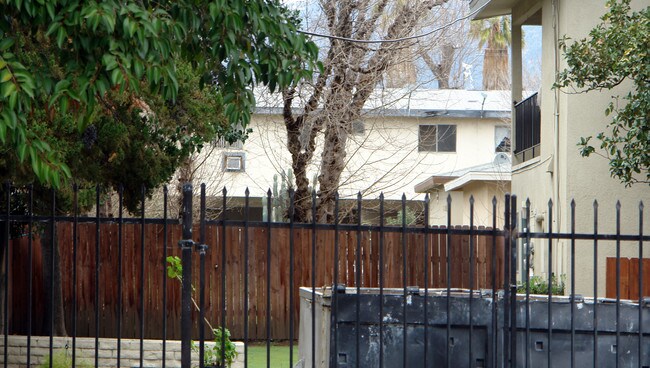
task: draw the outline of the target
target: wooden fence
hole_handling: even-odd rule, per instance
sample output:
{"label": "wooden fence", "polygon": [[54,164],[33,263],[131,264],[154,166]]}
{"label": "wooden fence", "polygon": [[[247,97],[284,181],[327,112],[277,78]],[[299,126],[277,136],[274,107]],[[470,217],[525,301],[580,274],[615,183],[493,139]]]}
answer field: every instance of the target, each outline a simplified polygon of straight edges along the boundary
{"label": "wooden fence", "polygon": [[[639,277],[640,263],[638,258],[620,258],[620,299],[639,300]],[[606,260],[606,297],[615,299],[617,291],[616,284],[616,257],[608,257]],[[643,258],[643,296],[650,296],[650,259]]]}
{"label": "wooden fence", "polygon": [[[73,283],[73,270],[75,266],[72,224],[63,222],[57,225],[57,236],[61,257],[62,285],[67,331],[71,335],[73,311],[77,319],[77,336],[95,336],[95,295],[99,292],[99,336],[116,338],[118,322],[118,275],[122,274],[122,338],[138,338],[140,322],[144,319],[145,338],[162,338],[164,315],[167,323],[167,338],[178,339],[180,332],[180,282],[167,279],[167,301],[163,302],[163,282],[166,268],[164,254],[181,256],[178,245],[181,235],[180,225],[168,225],[166,239],[163,225],[147,224],[142,231],[142,225],[124,224],[122,231],[122,263],[119,269],[118,224],[110,223],[100,225],[99,290],[95,290],[96,271],[95,252],[97,227],[93,224],[80,224],[78,228],[76,265],[77,283]],[[267,227],[249,227],[248,266],[245,260],[245,227],[226,226],[226,263],[222,262],[221,240],[223,228],[219,226],[207,226],[206,283],[206,315],[214,326],[225,325],[236,340],[244,337],[244,317],[249,319],[249,339],[266,339],[267,308],[271,310],[271,340],[288,340],[290,313],[298,320],[298,287],[312,285],[312,257],[316,257],[315,282],[316,287],[331,286],[333,282],[335,230],[316,230],[315,254],[312,254],[312,229],[293,229],[294,246],[290,246],[290,227],[273,227],[269,235]],[[425,287],[424,267],[428,267],[428,288],[442,288],[447,286],[446,251],[446,235],[428,234],[429,258],[424,258],[425,233],[406,233],[406,254],[402,253],[402,233],[385,231],[383,235],[384,265],[379,264],[380,232],[361,232],[341,230],[339,234],[339,282],[354,287],[357,252],[360,248],[362,278],[361,287],[379,287],[379,268],[383,267],[384,287],[403,287],[403,272],[406,272],[407,284]],[[33,335],[43,331],[43,318],[45,302],[41,256],[39,239],[33,239],[32,279],[34,285],[29,289],[29,240],[25,237],[12,241],[10,248],[10,333],[27,334],[28,294],[33,296]],[[503,236],[496,236],[496,279],[492,280],[492,236],[475,236],[475,288],[492,288],[493,280],[499,289],[503,282]],[[469,235],[451,235],[451,287],[470,288]],[[290,253],[294,250],[293,305],[289,301],[290,279]],[[244,311],[244,274],[249,280],[249,311]],[[198,287],[199,255],[194,252],[193,284]],[[226,300],[221,299],[221,270],[226,266]],[[141,237],[144,232],[144,276],[141,272],[142,248]],[[267,262],[267,240],[271,237],[270,264]],[[219,320],[225,301],[226,321]],[[77,290],[77,305],[73,309],[73,290]],[[144,300],[144,316],[140,312],[140,302]],[[144,281],[144,294],[140,292],[140,283]],[[267,290],[272,304],[267,305]],[[198,313],[194,313],[194,321],[198,321]],[[198,228],[193,232],[198,238]],[[357,249],[358,235],[361,243]],[[404,256],[407,264],[403,269]]]}

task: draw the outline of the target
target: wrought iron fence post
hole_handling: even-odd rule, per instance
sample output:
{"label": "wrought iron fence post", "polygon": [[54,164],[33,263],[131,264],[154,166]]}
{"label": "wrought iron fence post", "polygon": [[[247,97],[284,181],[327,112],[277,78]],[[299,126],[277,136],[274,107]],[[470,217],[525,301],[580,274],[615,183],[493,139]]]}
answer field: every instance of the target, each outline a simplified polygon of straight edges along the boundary
{"label": "wrought iron fence post", "polygon": [[510,244],[509,245],[511,249],[510,254],[510,289],[511,287],[510,296],[511,299],[510,304],[511,309],[510,316],[511,320],[510,325],[511,329],[510,336],[511,341],[510,344],[510,359],[512,367],[517,367],[517,350],[516,346],[517,340],[517,260],[517,220],[517,196],[513,194],[511,197],[510,212],[511,218],[510,223],[511,227],[509,232]]}
{"label": "wrought iron fence post", "polygon": [[182,250],[182,289],[181,312],[181,364],[182,368],[191,368],[191,299],[192,287],[191,283],[192,275],[192,248],[193,244],[192,237],[192,185],[187,183],[183,185],[182,238],[179,244]]}
{"label": "wrought iron fence post", "polygon": [[505,217],[504,229],[505,233],[504,249],[503,288],[504,293],[503,302],[504,307],[503,310],[503,355],[502,353],[504,367],[508,368],[512,367],[514,362],[509,359],[511,358],[510,351],[511,347],[510,330],[510,315],[512,311],[510,304],[511,301],[510,296],[511,291],[509,286],[510,280],[510,256],[511,227],[511,214],[511,198],[509,192],[505,196]]}

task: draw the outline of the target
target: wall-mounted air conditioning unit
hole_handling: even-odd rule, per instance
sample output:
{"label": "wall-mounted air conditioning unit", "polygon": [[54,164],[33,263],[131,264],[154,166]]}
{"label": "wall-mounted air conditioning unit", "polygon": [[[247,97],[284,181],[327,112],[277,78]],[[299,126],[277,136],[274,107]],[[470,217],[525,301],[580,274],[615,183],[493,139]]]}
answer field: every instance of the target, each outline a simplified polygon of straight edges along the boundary
{"label": "wall-mounted air conditioning unit", "polygon": [[230,172],[241,172],[245,171],[245,153],[241,152],[228,152],[224,154],[224,170]]}

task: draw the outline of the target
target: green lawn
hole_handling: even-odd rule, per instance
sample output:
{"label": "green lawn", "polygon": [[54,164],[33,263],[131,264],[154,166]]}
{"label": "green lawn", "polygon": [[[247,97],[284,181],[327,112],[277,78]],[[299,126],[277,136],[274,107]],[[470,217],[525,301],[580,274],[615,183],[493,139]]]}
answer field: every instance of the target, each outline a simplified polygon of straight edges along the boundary
{"label": "green lawn", "polygon": [[[267,349],[266,344],[256,344],[248,346],[248,368],[267,368]],[[280,368],[290,368],[289,363],[289,352],[290,350],[288,345],[280,345],[272,344],[270,348],[270,367],[273,368],[277,367]],[[298,361],[298,346],[296,343],[293,347],[293,364],[295,365]]]}

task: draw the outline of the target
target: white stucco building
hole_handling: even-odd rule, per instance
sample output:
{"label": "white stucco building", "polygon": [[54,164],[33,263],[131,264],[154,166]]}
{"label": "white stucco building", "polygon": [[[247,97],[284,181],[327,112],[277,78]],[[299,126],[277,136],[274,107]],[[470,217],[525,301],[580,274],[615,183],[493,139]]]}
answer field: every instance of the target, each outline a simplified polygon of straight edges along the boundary
{"label": "white stucco building", "polygon": [[[378,196],[383,192],[387,201],[387,216],[395,216],[403,193],[408,201],[423,201],[425,192],[434,192],[428,189],[416,190],[415,185],[434,175],[453,172],[483,164],[490,164],[494,161],[496,148],[510,132],[510,116],[509,91],[421,90],[385,89],[376,91],[365,106],[362,119],[354,124],[355,130],[348,140],[347,164],[342,175],[340,193],[341,199],[354,200],[360,191],[365,200],[363,219],[376,215]],[[278,188],[281,183],[281,178],[291,166],[290,156],[286,147],[286,134],[278,95],[259,95],[256,109],[251,122],[252,133],[246,142],[233,145],[217,142],[211,147],[206,147],[196,161],[194,183],[208,183],[208,196],[220,196],[224,186],[233,198],[231,208],[242,207],[245,188],[250,190],[252,215],[263,218],[266,192],[274,186],[274,175],[278,177]],[[318,173],[319,168],[315,165],[309,168],[310,183]],[[433,207],[431,220],[447,219]],[[408,202],[415,211],[422,208],[422,203]],[[321,150],[317,148],[315,163],[320,162]]]}

